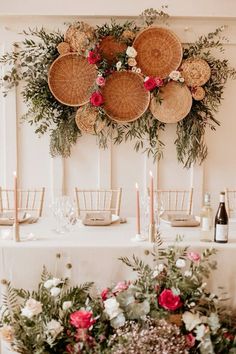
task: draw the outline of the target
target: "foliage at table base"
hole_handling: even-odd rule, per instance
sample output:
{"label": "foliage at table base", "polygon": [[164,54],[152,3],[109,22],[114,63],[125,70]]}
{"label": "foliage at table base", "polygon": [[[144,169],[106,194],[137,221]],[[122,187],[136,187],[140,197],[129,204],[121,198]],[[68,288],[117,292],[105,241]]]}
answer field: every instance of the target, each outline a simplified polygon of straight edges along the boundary
{"label": "foliage at table base", "polygon": [[215,268],[217,264],[210,258],[215,255],[215,250],[205,250],[201,255],[187,248],[182,248],[177,244],[166,249],[155,248],[151,255],[154,259],[154,269],[134,256],[132,260],[121,258],[124,263],[132,268],[138,274],[135,281],[120,281],[115,286],[103,289],[102,293],[97,296],[90,296],[89,291],[91,283],[69,288],[67,280],[54,277],[44,269],[41,280],[37,291],[30,292],[23,289],[15,289],[6,280],[1,313],[0,330],[1,338],[13,349],[19,353],[107,353],[120,354],[133,352],[137,354],[146,353],[236,353],[236,335],[235,318],[232,311],[228,311],[222,306],[220,297],[206,290],[206,279]]}

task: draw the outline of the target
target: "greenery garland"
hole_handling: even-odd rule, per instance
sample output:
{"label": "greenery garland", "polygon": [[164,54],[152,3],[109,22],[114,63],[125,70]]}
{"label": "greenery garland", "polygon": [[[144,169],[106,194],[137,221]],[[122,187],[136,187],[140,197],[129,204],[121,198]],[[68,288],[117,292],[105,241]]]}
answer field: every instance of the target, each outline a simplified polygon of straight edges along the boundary
{"label": "greenery garland", "polygon": [[[15,43],[13,52],[7,53],[0,58],[0,63],[11,67],[1,79],[4,95],[14,86],[22,81],[24,85],[22,91],[23,98],[28,107],[28,111],[22,118],[30,124],[35,126],[35,133],[42,135],[49,130],[50,136],[50,152],[52,156],[70,157],[71,148],[82,134],[75,121],[75,116],[77,108],[64,105],[55,99],[48,87],[48,71],[52,63],[59,56],[57,47],[64,39],[62,32],[47,32],[44,28],[40,29],[31,29],[22,33],[27,37],[20,45]],[[201,36],[195,43],[185,45],[183,59],[192,58],[201,58],[208,62],[211,69],[211,77],[204,87],[206,94],[205,98],[200,101],[193,100],[191,111],[183,120],[177,123],[177,138],[175,142],[178,161],[188,168],[194,163],[200,163],[207,157],[207,147],[204,141],[204,136],[207,126],[214,131],[220,123],[214,117],[222,100],[224,87],[228,78],[236,78],[236,71],[229,66],[228,60],[217,59],[211,54],[212,49],[224,50],[221,35],[223,27],[205,36]],[[99,132],[95,130],[99,146],[105,148],[111,139],[116,145],[129,140],[134,141],[134,149],[138,151],[143,150],[155,160],[162,158],[164,145],[160,138],[160,132],[164,131],[165,124],[154,118],[149,108],[137,121],[125,124],[118,123],[108,118],[101,105],[96,107],[97,113],[97,121],[105,123],[105,127]],[[132,43],[136,33],[141,29],[133,22],[127,21],[123,24],[118,24],[112,19],[110,24],[106,23],[102,26],[98,26],[94,31],[95,39],[94,43],[89,42],[85,51],[78,54],[88,55],[88,50],[92,51],[96,49],[103,38],[107,36],[112,36],[118,40],[122,41],[132,48]],[[146,26],[158,23],[165,23],[168,19],[168,15],[162,10],[147,9],[141,15]],[[117,63],[109,63],[102,57],[97,66],[99,75],[106,77],[117,68]],[[116,58],[121,63],[119,70],[130,70],[127,54],[123,53]],[[162,84],[152,89],[152,94],[158,101]],[[125,32],[134,36],[121,37]],[[83,22],[78,22],[73,26],[83,26]],[[172,78],[168,77],[163,83],[163,86]],[[92,90],[100,89],[96,84]]]}

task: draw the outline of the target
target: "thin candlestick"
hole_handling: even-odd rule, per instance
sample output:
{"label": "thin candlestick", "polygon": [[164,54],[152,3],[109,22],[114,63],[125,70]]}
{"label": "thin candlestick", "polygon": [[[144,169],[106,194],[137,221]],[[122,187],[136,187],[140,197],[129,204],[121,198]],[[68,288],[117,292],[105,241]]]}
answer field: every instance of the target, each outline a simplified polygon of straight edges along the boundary
{"label": "thin candlestick", "polygon": [[151,171],[150,172],[150,224],[154,224],[154,194],[153,179],[153,175]]}
{"label": "thin candlestick", "polygon": [[137,234],[140,235],[140,198],[138,185],[136,182],[136,222],[137,230]]}
{"label": "thin candlestick", "polygon": [[13,228],[14,238],[16,242],[18,242],[20,241],[19,232],[19,227],[18,210],[18,184],[16,172],[13,173],[14,177],[14,223]]}

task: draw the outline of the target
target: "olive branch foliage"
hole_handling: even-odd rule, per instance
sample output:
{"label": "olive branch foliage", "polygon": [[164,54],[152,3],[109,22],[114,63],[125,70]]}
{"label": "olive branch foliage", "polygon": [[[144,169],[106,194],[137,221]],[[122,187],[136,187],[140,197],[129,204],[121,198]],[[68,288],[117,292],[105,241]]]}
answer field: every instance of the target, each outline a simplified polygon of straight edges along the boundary
{"label": "olive branch foliage", "polygon": [[[71,107],[64,105],[55,99],[48,86],[48,71],[52,63],[58,56],[57,45],[64,40],[61,31],[49,32],[43,27],[22,31],[25,38],[21,43],[15,43],[12,52],[4,54],[0,59],[0,63],[5,69],[1,82],[4,97],[12,87],[17,86],[21,83],[21,92],[28,109],[22,118],[35,128],[35,134],[42,135],[49,131],[50,137],[50,152],[52,156],[70,157],[71,149],[82,134],[75,121],[76,107]],[[223,26],[205,36],[201,36],[196,42],[184,46],[183,59],[199,57],[207,61],[211,69],[211,76],[209,81],[203,86],[207,96],[201,101],[193,101],[192,107],[188,115],[176,125],[176,139],[174,143],[176,147],[178,161],[188,168],[195,163],[201,163],[207,156],[207,146],[204,139],[206,128],[213,130],[221,124],[215,117],[223,98],[223,91],[228,78],[236,79],[236,71],[229,66],[228,60],[215,58],[211,51],[216,49],[223,53],[225,38],[221,36]],[[165,128],[165,124],[154,118],[149,108],[137,121],[123,124],[110,120],[103,109],[99,106],[97,121],[105,122],[105,128],[100,132],[94,131],[100,148],[106,148],[111,140],[115,144],[120,144],[127,141],[133,141],[135,151],[143,151],[155,161],[163,157],[164,146],[161,136]],[[114,36],[117,40],[122,40],[122,34],[126,29],[135,35],[141,28],[133,21],[127,21],[119,25],[115,20],[111,18],[111,22],[97,27],[95,32],[98,43],[103,38],[107,36]],[[140,15],[146,27],[156,23],[167,23],[169,16],[165,11],[165,6],[161,10],[147,9]],[[104,59],[99,65],[99,71],[103,72],[111,67]],[[132,45],[133,39],[127,37],[124,41],[128,45]],[[153,96],[159,99],[158,90]],[[126,60],[121,54],[120,60]]]}

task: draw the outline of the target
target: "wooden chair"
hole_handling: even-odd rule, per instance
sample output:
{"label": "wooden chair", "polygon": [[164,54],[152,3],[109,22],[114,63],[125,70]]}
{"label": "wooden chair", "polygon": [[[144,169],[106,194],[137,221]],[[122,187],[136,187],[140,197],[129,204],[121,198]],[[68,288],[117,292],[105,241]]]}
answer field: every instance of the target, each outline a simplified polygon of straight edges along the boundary
{"label": "wooden chair", "polygon": [[113,189],[107,190],[83,190],[76,187],[75,189],[77,206],[78,215],[80,216],[82,212],[91,211],[111,211],[111,213],[119,216],[120,212],[121,196],[122,192],[121,188],[114,190]]}
{"label": "wooden chair", "polygon": [[[34,189],[30,189],[26,190],[20,189],[18,191],[18,211],[28,212],[34,216],[39,217],[43,216],[42,215],[44,199],[45,189],[44,187],[38,190]],[[14,211],[14,189],[4,189],[0,186],[0,212],[9,212]]]}
{"label": "wooden chair", "polygon": [[226,208],[228,215],[229,218],[236,218],[236,190],[225,188],[225,202]]}
{"label": "wooden chair", "polygon": [[158,210],[163,209],[163,211],[170,213],[181,213],[189,215],[191,215],[192,211],[193,193],[193,188],[188,189],[190,190],[155,190],[154,193],[157,199]]}

